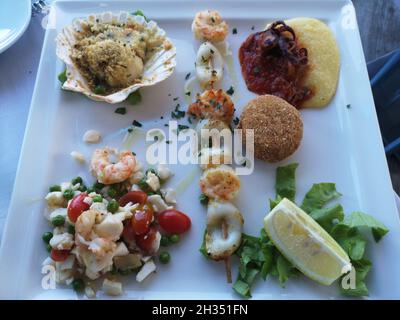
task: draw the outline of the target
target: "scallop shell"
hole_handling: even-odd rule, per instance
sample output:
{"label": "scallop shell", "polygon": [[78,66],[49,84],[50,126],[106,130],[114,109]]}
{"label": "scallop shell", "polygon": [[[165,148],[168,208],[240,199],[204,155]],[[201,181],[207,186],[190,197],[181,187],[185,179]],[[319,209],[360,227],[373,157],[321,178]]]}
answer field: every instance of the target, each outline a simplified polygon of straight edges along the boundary
{"label": "scallop shell", "polygon": [[88,22],[94,22],[98,18],[98,22],[111,23],[123,23],[131,19],[141,24],[150,29],[157,28],[158,35],[165,35],[165,31],[158,27],[157,23],[153,21],[146,21],[143,16],[133,15],[127,12],[122,12],[115,14],[106,11],[105,13],[95,14],[83,19],[75,19],[72,24],[63,28],[56,38],[56,55],[66,64],[67,78],[62,87],[63,89],[82,93],[91,99],[97,101],[102,101],[113,104],[124,101],[131,93],[138,90],[139,88],[154,85],[166,79],[173,74],[176,64],[176,48],[168,38],[165,39],[171,44],[167,50],[162,46],[144,65],[144,69],[141,82],[135,84],[108,95],[99,95],[92,92],[86,80],[75,65],[70,57],[73,47],[76,41],[76,36],[77,31],[82,30],[82,25]]}

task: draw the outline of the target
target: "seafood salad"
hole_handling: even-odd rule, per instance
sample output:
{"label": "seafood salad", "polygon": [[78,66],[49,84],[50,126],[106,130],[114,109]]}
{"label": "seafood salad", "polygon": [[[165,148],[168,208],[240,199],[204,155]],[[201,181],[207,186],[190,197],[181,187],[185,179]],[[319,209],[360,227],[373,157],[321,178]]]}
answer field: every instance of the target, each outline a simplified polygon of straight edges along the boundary
{"label": "seafood salad", "polygon": [[133,153],[125,150],[120,151],[108,148],[94,150],[91,162],[90,169],[97,181],[89,188],[79,176],[71,181],[52,186],[45,198],[50,211],[45,215],[53,229],[43,234],[42,238],[46,245],[50,255],[42,264],[55,267],[56,283],[70,285],[74,290],[83,292],[89,297],[95,297],[97,288],[94,280],[103,278],[102,289],[106,295],[122,295],[122,285],[117,276],[135,274],[136,281],[141,282],[156,270],[155,260],[165,264],[169,262],[170,256],[167,251],[160,252],[160,247],[178,242],[181,235],[191,228],[191,220],[187,215],[175,209],[176,204],[175,191],[171,188],[163,188],[163,184],[172,176],[172,172],[164,165],[144,171]]}

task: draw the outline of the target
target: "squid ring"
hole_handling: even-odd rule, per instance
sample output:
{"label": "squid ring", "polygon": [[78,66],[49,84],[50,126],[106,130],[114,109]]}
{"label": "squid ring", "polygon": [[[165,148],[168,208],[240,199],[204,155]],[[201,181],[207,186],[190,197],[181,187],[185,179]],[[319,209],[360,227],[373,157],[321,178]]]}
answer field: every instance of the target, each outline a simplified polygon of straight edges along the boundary
{"label": "squid ring", "polygon": [[239,247],[241,242],[242,229],[244,221],[242,216],[238,209],[233,204],[226,202],[211,201],[208,206],[206,224],[207,226],[205,238],[206,251],[213,260],[222,260],[227,258],[233,254]]}
{"label": "squid ring", "polygon": [[202,87],[205,88],[208,86],[212,86],[213,84],[218,82],[222,79],[223,73],[223,60],[222,56],[218,50],[214,45],[209,42],[204,42],[199,48],[197,53],[196,64],[196,75]]}

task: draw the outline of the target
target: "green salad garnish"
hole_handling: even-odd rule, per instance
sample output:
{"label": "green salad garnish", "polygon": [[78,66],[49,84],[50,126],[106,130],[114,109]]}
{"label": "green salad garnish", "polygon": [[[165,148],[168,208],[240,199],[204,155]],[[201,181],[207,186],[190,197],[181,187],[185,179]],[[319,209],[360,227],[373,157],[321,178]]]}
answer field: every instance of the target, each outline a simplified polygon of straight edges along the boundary
{"label": "green salad garnish", "polygon": [[[342,279],[338,279],[341,294],[348,296],[361,297],[369,294],[366,284],[366,279],[373,263],[366,257],[366,250],[369,240],[365,231],[370,231],[375,241],[378,242],[389,230],[372,216],[361,212],[354,212],[346,216],[343,207],[339,204],[327,205],[332,201],[339,198],[341,194],[337,191],[335,183],[317,183],[307,192],[301,204],[301,208],[317,222],[336,240],[349,256],[356,275],[355,289],[344,289],[340,284]],[[259,277],[266,281],[268,276],[277,278],[282,287],[292,277],[301,273],[283,256],[269,239],[263,228],[259,237],[243,234],[241,247],[234,253],[239,259],[239,270],[237,279],[232,288],[242,297],[250,298],[252,286]],[[282,167],[278,167],[276,175],[276,199],[270,199],[270,206],[271,210],[285,197],[293,201],[295,200],[296,190],[295,175],[298,164],[294,163]],[[201,252],[207,257],[203,241]]]}

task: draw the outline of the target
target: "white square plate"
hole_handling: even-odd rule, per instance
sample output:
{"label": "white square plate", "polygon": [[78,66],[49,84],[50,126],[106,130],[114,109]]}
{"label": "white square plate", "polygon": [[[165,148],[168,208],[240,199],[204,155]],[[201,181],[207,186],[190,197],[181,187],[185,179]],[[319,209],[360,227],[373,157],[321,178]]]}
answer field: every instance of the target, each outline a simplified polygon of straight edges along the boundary
{"label": "white square plate", "polygon": [[[207,8],[218,9],[231,27],[237,28],[238,35],[230,34],[227,40],[232,46],[235,61],[234,65],[238,79],[236,104],[238,116],[246,102],[255,96],[248,91],[240,74],[237,51],[243,40],[252,32],[251,27],[260,30],[270,21],[302,16],[314,17],[325,21],[335,33],[341,55],[341,72],[336,96],[329,106],[321,110],[301,110],[304,121],[304,137],[300,149],[283,163],[296,162],[300,164],[297,175],[298,201],[314,182],[336,182],[338,190],[344,195],[340,201],[348,213],[359,210],[373,215],[390,228],[389,234],[378,244],[371,243],[368,255],[375,264],[367,279],[371,298],[400,298],[400,226],[387,167],[353,6],[350,1],[342,0],[283,0],[279,1],[115,1],[57,1],[53,6],[55,28],[47,30],[11,204],[0,253],[0,298],[77,298],[72,289],[43,290],[41,286],[41,263],[47,255],[40,236],[47,228],[42,214],[46,206],[43,199],[49,185],[68,180],[78,174],[92,181],[87,169],[72,161],[69,154],[73,150],[79,150],[88,158],[95,147],[81,143],[82,134],[91,127],[100,130],[104,136],[103,144],[120,147],[124,133],[119,129],[128,127],[133,119],[143,122],[145,128],[162,127],[175,104],[171,98],[177,96],[183,101],[183,86],[186,73],[193,72],[196,46],[190,27],[192,19],[197,11]],[[143,102],[135,107],[128,106],[128,113],[123,116],[114,113],[115,106],[90,101],[81,95],[60,90],[57,75],[62,69],[62,64],[56,57],[54,40],[58,32],[75,18],[98,12],[123,10],[132,11],[139,9],[164,28],[178,49],[177,67],[172,77],[158,85],[142,90]],[[195,177],[178,197],[178,208],[192,217],[193,228],[172,251],[172,262],[167,266],[161,266],[157,273],[140,285],[133,278],[125,277],[123,298],[222,299],[237,298],[230,285],[226,283],[223,264],[206,261],[198,252],[204,228],[205,209],[197,202],[199,192],[197,182],[200,171],[195,165],[172,167],[176,174],[169,185],[176,186],[186,175]],[[245,216],[245,233],[258,234],[262,226],[262,219],[268,211],[268,198],[275,197],[274,186],[276,166],[256,161],[253,175],[242,177],[242,188],[236,203]],[[323,287],[303,277],[288,281],[286,288],[281,288],[275,280],[259,281],[252,289],[254,299],[301,299],[340,298],[337,286]],[[132,145],[139,158],[144,159],[145,144],[138,141]]]}

